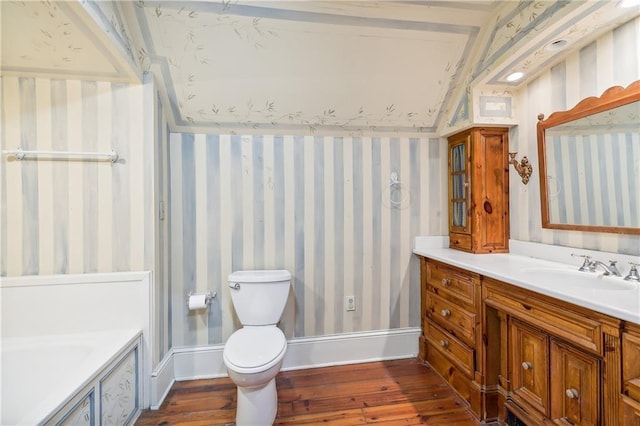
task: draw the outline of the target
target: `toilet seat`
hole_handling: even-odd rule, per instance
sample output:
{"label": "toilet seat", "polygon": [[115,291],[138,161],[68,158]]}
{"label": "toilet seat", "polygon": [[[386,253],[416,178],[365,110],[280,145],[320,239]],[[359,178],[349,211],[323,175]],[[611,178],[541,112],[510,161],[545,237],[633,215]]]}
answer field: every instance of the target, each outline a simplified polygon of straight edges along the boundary
{"label": "toilet seat", "polygon": [[258,327],[245,327],[234,332],[229,338],[225,344],[223,354],[224,360],[227,366],[239,373],[249,374],[263,371],[268,369],[279,362],[282,358],[286,349],[286,339],[282,331],[277,326],[262,326]]}

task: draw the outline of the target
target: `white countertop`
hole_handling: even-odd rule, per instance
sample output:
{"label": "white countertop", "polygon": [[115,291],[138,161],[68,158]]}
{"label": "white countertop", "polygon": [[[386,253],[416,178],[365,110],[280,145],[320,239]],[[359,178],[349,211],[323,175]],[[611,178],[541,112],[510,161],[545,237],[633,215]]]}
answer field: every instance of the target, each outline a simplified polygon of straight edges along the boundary
{"label": "white countertop", "polygon": [[[577,265],[544,260],[518,254],[472,254],[447,248],[417,244],[413,252],[418,255],[443,262],[455,266],[523,288],[581,306],[617,318],[635,323],[640,325],[640,284],[636,283],[632,290],[583,289],[576,290],[575,286],[563,286],[562,278],[545,280],[535,279],[527,272],[534,268],[553,268],[577,270],[580,264],[580,260],[576,259]],[[604,281],[611,280],[629,284],[620,277],[611,277],[603,276],[600,270],[598,278]],[[629,268],[625,268],[621,272],[624,277]]]}

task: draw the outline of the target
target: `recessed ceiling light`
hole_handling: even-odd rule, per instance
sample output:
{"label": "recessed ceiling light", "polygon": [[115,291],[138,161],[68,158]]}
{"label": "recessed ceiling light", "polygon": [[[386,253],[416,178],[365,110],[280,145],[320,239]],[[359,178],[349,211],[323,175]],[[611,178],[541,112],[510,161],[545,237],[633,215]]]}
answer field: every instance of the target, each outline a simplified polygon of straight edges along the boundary
{"label": "recessed ceiling light", "polygon": [[557,51],[563,49],[568,43],[568,41],[564,39],[560,39],[553,41],[545,46],[545,50],[550,51]]}
{"label": "recessed ceiling light", "polygon": [[618,7],[624,8],[628,8],[638,6],[640,6],[640,0],[622,0],[618,3]]}
{"label": "recessed ceiling light", "polygon": [[514,82],[519,80],[523,78],[524,74],[523,72],[517,71],[519,72],[514,72],[510,74],[506,77],[506,80],[510,82]]}

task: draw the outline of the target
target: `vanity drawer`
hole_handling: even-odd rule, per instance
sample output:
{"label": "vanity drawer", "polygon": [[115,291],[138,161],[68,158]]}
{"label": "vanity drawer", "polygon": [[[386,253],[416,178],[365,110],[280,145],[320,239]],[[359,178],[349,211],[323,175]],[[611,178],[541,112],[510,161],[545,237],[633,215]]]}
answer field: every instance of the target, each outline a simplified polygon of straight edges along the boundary
{"label": "vanity drawer", "polygon": [[427,277],[428,284],[432,286],[438,294],[450,294],[458,298],[467,304],[475,306],[475,290],[474,277],[478,277],[474,274],[470,274],[442,264],[434,262],[428,262]]}
{"label": "vanity drawer", "polygon": [[475,346],[476,315],[464,309],[452,302],[430,292],[427,296],[425,315],[456,337],[466,342],[471,346]]}
{"label": "vanity drawer", "polygon": [[600,322],[578,312],[569,304],[562,304],[559,300],[557,305],[540,300],[538,296],[533,296],[525,290],[508,286],[486,277],[483,287],[483,297],[484,303],[529,323],[552,335],[559,337],[579,347],[600,355],[603,353],[602,344],[602,327]]}
{"label": "vanity drawer", "polygon": [[472,379],[475,370],[474,359],[474,351],[465,344],[441,328],[432,321],[426,319],[423,324],[425,337],[428,343],[440,351],[465,374]]}

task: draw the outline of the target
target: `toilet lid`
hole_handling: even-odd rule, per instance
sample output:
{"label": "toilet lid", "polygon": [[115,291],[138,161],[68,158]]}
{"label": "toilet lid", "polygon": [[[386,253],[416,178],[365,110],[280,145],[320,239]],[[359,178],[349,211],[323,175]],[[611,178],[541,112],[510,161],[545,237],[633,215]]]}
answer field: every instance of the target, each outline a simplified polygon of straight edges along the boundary
{"label": "toilet lid", "polygon": [[280,329],[274,326],[267,327],[246,327],[236,331],[230,336],[225,345],[224,349],[227,360],[237,367],[246,368],[255,368],[269,363],[275,359],[286,347],[286,340],[284,335]]}

